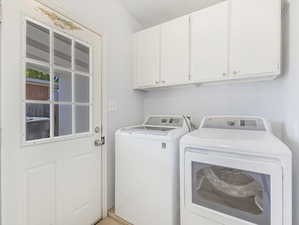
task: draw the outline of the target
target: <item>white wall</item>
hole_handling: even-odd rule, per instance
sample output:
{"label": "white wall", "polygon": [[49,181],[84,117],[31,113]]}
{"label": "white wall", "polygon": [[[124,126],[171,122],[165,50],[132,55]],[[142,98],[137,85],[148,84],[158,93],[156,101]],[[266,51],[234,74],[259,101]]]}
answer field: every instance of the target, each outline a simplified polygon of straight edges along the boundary
{"label": "white wall", "polygon": [[190,114],[198,126],[201,118],[205,115],[217,114],[244,115],[258,115],[268,118],[274,125],[274,130],[277,136],[281,137],[292,149],[294,156],[294,194],[293,203],[294,225],[299,225],[299,217],[298,213],[299,207],[299,111],[299,9],[299,2],[295,0],[290,0],[289,11],[284,17],[283,32],[283,63],[284,69],[283,76],[277,80],[264,82],[253,83],[194,87],[176,88],[168,90],[158,90],[147,92],[144,99],[144,111],[146,115],[151,114]]}
{"label": "white wall", "polygon": [[284,137],[285,141],[290,147],[293,151],[293,176],[294,180],[293,191],[293,204],[294,208],[293,211],[294,225],[299,225],[299,217],[298,213],[299,209],[299,23],[299,2],[296,0],[290,0],[289,7],[289,14],[285,26],[285,46],[286,50],[285,59],[285,63],[286,71],[284,79],[284,102],[286,103],[285,108],[285,128]]}
{"label": "white wall", "polygon": [[145,94],[144,105],[144,110],[146,115],[151,114],[185,114],[190,115],[197,126],[204,115],[245,115],[259,115],[267,118],[274,122],[274,130],[280,137],[281,125],[283,121],[282,115],[283,111],[281,94],[282,90],[282,81],[281,80],[254,83],[238,84],[229,84],[195,87],[175,88],[168,90],[158,90],[149,92]]}

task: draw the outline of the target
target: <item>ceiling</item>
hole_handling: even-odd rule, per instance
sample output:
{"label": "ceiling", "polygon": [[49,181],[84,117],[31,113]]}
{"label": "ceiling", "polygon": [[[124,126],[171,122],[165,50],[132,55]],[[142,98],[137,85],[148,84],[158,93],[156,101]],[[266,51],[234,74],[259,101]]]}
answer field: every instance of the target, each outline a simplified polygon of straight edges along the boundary
{"label": "ceiling", "polygon": [[206,7],[214,4],[224,0],[121,0],[127,9],[136,19],[140,23],[145,27],[150,27],[148,26],[156,25],[169,20],[192,12]]}

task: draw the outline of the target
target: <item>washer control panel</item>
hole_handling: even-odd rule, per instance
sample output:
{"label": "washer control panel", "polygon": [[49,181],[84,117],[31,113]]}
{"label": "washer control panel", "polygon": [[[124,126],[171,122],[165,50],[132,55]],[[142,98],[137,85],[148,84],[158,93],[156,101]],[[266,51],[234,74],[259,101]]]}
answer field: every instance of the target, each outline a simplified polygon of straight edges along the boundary
{"label": "washer control panel", "polygon": [[153,126],[159,126],[176,127],[182,127],[183,125],[183,118],[181,117],[171,117],[150,116],[152,117],[148,117],[144,124],[144,125]]}
{"label": "washer control panel", "polygon": [[205,128],[226,129],[230,129],[249,130],[255,130],[266,131],[266,127],[267,127],[263,119],[259,118],[247,117],[208,117],[203,120],[203,121],[201,125],[201,128]]}

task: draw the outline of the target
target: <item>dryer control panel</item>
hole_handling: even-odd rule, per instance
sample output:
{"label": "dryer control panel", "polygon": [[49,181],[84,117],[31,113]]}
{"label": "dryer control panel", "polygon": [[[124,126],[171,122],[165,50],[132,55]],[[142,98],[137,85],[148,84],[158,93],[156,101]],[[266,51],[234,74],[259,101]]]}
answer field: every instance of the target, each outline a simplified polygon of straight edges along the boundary
{"label": "dryer control panel", "polygon": [[264,119],[256,117],[227,117],[223,116],[225,117],[206,117],[202,122],[200,128],[204,128],[225,129],[231,129],[246,130],[265,131],[270,130],[269,126],[268,125]]}
{"label": "dryer control panel", "polygon": [[152,117],[148,117],[144,124],[146,126],[159,126],[176,127],[183,127],[184,119],[182,117],[178,117],[164,116],[166,117],[160,116],[150,116]]}

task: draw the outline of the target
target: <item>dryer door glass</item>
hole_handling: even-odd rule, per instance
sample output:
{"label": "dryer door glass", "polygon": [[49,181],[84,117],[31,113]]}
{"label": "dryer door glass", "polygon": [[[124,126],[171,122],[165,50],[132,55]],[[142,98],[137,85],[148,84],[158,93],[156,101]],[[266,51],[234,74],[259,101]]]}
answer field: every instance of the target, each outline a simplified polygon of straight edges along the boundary
{"label": "dryer door glass", "polygon": [[269,175],[262,174],[231,168],[218,166],[196,162],[192,162],[192,203],[198,205],[208,208],[257,224],[270,225],[271,217],[270,213],[271,203],[270,193],[271,184]]}

